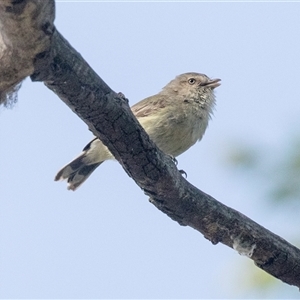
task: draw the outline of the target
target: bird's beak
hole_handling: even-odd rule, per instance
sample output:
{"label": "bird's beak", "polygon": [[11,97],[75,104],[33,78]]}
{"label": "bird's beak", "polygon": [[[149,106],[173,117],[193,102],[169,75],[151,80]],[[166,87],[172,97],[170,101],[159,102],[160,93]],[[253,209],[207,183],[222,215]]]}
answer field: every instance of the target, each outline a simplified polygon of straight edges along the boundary
{"label": "bird's beak", "polygon": [[220,81],[222,80],[220,79],[210,79],[209,81],[202,85],[208,86],[206,87],[211,87],[213,89],[221,85]]}

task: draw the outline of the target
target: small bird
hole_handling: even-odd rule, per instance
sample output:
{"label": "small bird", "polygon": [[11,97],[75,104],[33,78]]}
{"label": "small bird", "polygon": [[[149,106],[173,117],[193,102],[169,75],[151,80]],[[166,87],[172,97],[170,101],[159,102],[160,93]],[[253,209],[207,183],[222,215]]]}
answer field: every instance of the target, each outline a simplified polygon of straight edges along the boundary
{"label": "small bird", "polygon": [[[220,85],[220,79],[211,79],[203,74],[189,72],[178,76],[164,87],[162,91],[139,102],[131,107],[132,112],[150,137],[163,152],[175,158],[184,152],[197,142],[201,140],[204,134],[213,111],[215,103],[214,89]],[[55,181],[62,180],[67,180],[69,190],[76,190],[91,174],[97,167],[105,161],[114,158],[108,149],[98,138],[94,138],[91,142],[86,145],[79,156],[66,165],[59,171],[55,177]]]}

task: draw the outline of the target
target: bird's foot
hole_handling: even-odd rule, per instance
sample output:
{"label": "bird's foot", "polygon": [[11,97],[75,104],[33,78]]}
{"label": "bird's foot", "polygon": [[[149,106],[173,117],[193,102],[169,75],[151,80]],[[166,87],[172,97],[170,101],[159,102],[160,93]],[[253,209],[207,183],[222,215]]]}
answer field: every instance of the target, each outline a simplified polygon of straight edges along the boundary
{"label": "bird's foot", "polygon": [[178,165],[178,161],[177,160],[174,156],[170,155],[169,156],[173,162],[176,166]]}
{"label": "bird's foot", "polygon": [[179,170],[179,171],[181,175],[185,175],[185,178],[187,178],[187,173],[183,170]]}

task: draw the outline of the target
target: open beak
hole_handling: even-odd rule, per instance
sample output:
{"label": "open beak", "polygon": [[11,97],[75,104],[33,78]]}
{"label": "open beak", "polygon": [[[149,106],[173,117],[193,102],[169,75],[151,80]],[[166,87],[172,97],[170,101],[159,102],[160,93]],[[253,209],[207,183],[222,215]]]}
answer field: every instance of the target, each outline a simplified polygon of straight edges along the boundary
{"label": "open beak", "polygon": [[202,85],[210,87],[213,89],[221,85],[220,81],[222,80],[220,79],[212,79],[210,80],[204,84]]}

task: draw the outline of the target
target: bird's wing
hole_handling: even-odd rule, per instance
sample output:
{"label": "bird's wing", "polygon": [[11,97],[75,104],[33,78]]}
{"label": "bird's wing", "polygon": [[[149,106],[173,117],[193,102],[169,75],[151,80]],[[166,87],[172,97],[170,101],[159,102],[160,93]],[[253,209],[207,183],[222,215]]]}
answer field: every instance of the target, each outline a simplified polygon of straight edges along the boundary
{"label": "bird's wing", "polygon": [[158,94],[157,95],[148,97],[132,106],[131,109],[134,114],[137,118],[145,117],[149,115],[150,114],[155,114],[157,110],[164,108],[166,105],[166,98]]}

